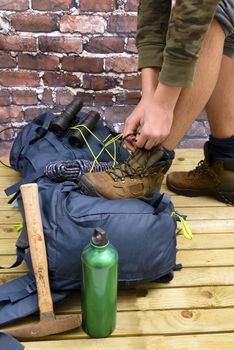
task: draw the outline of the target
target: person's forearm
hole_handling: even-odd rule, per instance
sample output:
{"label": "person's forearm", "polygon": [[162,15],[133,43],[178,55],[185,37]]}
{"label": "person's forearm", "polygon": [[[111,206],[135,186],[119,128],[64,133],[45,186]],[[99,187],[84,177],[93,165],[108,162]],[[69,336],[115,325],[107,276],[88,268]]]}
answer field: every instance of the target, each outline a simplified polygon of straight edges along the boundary
{"label": "person's forearm", "polygon": [[174,109],[182,89],[179,87],[168,86],[159,82],[154,94],[153,97],[154,102],[156,102],[158,106],[162,108],[162,109],[169,110],[173,111]]}
{"label": "person's forearm", "polygon": [[151,97],[154,95],[156,88],[158,84],[159,68],[143,68],[141,71],[142,92],[142,97],[145,98]]}
{"label": "person's forearm", "polygon": [[181,87],[175,87],[166,85],[158,82],[159,72],[160,72],[159,68],[145,68],[141,70],[142,88],[142,98],[147,99],[151,99],[156,102],[160,107],[173,110],[179,97],[181,91]]}

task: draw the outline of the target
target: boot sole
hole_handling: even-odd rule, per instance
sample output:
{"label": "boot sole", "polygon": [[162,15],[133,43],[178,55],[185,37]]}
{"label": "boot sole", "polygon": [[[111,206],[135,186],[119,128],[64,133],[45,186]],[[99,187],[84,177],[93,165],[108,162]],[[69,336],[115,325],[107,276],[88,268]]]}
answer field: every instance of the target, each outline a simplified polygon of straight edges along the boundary
{"label": "boot sole", "polygon": [[225,203],[228,204],[234,205],[234,192],[225,192],[221,191],[219,192],[216,190],[212,190],[206,191],[202,190],[182,189],[176,187],[172,185],[167,181],[167,185],[168,189],[177,194],[191,197],[202,196],[210,196],[214,197],[220,201]]}

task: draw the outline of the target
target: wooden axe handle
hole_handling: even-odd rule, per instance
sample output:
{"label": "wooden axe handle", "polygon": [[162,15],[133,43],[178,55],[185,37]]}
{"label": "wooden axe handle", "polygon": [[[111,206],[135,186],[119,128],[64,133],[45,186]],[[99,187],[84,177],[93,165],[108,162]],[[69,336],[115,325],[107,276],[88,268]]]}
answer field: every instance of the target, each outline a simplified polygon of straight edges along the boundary
{"label": "wooden axe handle", "polygon": [[49,313],[53,312],[53,305],[49,283],[48,268],[46,249],[44,236],[39,203],[38,189],[38,185],[35,183],[31,183],[20,186],[20,188],[23,201],[24,208],[29,242],[31,258],[36,281],[37,288],[38,294],[38,302],[39,306],[40,314]]}

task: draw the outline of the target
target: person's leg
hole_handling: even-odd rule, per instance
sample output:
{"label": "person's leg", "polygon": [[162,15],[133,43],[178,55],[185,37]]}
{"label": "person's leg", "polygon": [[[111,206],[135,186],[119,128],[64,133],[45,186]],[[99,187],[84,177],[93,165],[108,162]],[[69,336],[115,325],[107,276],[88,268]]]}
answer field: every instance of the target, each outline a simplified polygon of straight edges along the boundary
{"label": "person's leg", "polygon": [[234,135],[234,59],[224,55],[222,61],[221,68],[218,80],[215,88],[207,104],[207,108],[208,118],[211,130],[211,134],[216,138],[228,138]]}
{"label": "person's leg", "polygon": [[234,4],[232,0],[222,0],[219,5],[215,17],[220,24],[226,36],[224,44],[224,54],[222,58],[221,65],[216,85],[206,105],[211,129],[211,134],[208,141],[204,146],[205,160],[200,162],[196,168],[188,172],[173,172],[167,176],[167,185],[169,189],[177,193],[190,196],[207,195],[211,195],[224,202],[234,205]]}
{"label": "person's leg", "polygon": [[175,108],[174,118],[170,134],[167,139],[163,142],[163,146],[170,150],[174,150],[177,145],[181,140],[191,126],[193,122],[205,107],[215,87],[218,77],[222,60],[225,35],[221,27],[218,22],[214,20],[208,32],[203,44],[197,66],[194,83],[192,88],[183,89]]}

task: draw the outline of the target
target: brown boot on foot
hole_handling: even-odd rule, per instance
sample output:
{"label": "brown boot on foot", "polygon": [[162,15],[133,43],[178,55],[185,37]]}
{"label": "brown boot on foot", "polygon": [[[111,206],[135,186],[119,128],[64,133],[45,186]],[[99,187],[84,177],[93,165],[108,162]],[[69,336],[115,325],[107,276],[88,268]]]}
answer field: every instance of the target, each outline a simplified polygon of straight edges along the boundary
{"label": "brown boot on foot", "polygon": [[149,198],[153,193],[160,190],[164,175],[170,167],[172,161],[166,154],[163,148],[159,145],[149,150],[143,149],[138,149],[123,162],[117,165],[110,170],[104,172],[88,173],[82,176],[79,184],[83,193],[94,196],[102,196],[109,199],[140,198]]}
{"label": "brown boot on foot", "polygon": [[221,201],[229,204],[234,205],[234,159],[230,158],[223,159],[219,159],[209,162],[208,145],[206,142],[204,149],[205,153],[205,160],[199,162],[197,167],[194,170],[186,172],[174,172],[170,173],[167,177],[167,185],[170,190],[178,194],[192,197],[194,196],[207,195],[212,196]]}

